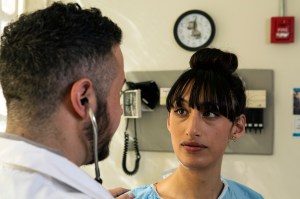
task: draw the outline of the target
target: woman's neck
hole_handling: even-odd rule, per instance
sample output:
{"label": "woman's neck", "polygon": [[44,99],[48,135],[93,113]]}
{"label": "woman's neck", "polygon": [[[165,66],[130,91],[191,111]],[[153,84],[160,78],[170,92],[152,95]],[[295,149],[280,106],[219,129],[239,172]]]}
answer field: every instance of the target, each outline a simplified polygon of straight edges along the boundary
{"label": "woman's neck", "polygon": [[161,197],[165,199],[172,198],[181,199],[179,198],[200,199],[215,199],[219,196],[222,191],[223,187],[223,183],[220,177],[220,170],[209,170],[203,171],[184,168],[183,166],[180,166],[174,173],[167,178],[160,182],[156,184],[157,191]]}

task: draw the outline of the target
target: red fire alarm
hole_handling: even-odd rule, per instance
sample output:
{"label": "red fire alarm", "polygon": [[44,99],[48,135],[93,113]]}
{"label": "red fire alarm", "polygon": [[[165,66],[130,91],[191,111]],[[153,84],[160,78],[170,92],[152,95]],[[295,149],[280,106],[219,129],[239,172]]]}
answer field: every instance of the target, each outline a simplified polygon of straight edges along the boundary
{"label": "red fire alarm", "polygon": [[271,20],[271,43],[293,43],[294,41],[294,17],[290,16],[282,17],[272,17]]}

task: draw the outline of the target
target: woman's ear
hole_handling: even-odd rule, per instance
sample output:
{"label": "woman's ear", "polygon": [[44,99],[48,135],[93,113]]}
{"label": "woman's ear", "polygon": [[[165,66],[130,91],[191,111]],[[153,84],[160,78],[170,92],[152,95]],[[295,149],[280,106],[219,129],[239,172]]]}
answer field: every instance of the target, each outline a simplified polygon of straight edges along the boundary
{"label": "woman's ear", "polygon": [[170,112],[168,112],[167,124],[167,128],[170,134]]}
{"label": "woman's ear", "polygon": [[87,105],[91,106],[92,107],[94,106],[96,99],[93,87],[93,85],[90,79],[86,78],[82,78],[74,83],[72,86],[70,94],[71,107],[72,105],[73,109],[78,116],[83,118],[86,117],[87,113]]}
{"label": "woman's ear", "polygon": [[235,141],[236,140],[240,138],[240,137],[244,135],[245,131],[246,118],[247,117],[243,114],[239,116],[235,121],[233,125],[232,131],[231,134],[231,139]]}

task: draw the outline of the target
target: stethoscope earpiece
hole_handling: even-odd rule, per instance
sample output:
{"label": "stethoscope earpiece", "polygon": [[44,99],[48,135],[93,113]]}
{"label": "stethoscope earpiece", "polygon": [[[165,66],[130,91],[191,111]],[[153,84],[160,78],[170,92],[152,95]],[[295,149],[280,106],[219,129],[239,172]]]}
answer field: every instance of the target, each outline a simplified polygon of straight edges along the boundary
{"label": "stethoscope earpiece", "polygon": [[85,96],[85,98],[81,99],[81,104],[84,105],[88,104],[88,100]]}

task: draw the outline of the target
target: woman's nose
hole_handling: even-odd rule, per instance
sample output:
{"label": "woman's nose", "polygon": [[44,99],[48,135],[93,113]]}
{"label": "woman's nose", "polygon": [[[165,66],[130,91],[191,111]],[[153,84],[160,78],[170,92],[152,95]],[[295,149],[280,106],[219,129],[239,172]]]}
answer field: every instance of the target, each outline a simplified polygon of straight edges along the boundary
{"label": "woman's nose", "polygon": [[186,130],[186,135],[190,136],[194,136],[198,137],[201,136],[201,127],[200,129],[201,122],[201,115],[199,111],[192,111],[189,116]]}

